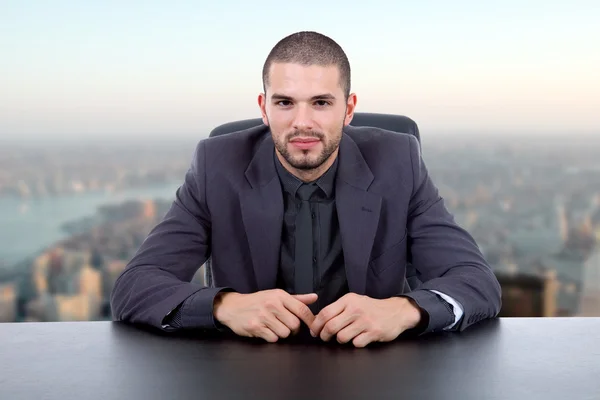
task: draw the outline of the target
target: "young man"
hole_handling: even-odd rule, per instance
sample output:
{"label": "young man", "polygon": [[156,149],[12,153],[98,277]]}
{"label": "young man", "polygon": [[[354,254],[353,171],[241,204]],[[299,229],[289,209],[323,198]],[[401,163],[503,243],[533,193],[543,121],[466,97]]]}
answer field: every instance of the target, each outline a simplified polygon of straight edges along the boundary
{"label": "young man", "polygon": [[[407,331],[416,334],[445,330],[463,330],[476,322],[497,316],[501,307],[501,287],[471,236],[455,223],[428,174],[415,137],[374,128],[350,127],[358,96],[350,92],[350,65],[342,48],[330,38],[315,32],[298,32],[283,39],[271,50],[263,69],[264,92],[257,98],[265,125],[200,141],[185,179],[169,212],[150,234],[117,281],[110,300],[116,320],[147,324],[166,330],[189,329],[226,329],[242,336],[259,337],[272,343],[303,330],[325,341],[333,339],[359,347],[378,341],[391,341]],[[210,255],[215,287],[202,287],[189,281]],[[408,286],[407,271],[416,271],[419,284]]]}

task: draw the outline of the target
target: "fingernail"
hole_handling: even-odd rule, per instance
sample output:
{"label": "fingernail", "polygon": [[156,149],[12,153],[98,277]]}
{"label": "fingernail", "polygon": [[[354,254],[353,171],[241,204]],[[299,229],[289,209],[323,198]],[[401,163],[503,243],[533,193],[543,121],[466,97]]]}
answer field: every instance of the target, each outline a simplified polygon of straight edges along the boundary
{"label": "fingernail", "polygon": [[310,329],[310,333],[312,337],[315,337],[316,336],[314,332],[311,330]]}

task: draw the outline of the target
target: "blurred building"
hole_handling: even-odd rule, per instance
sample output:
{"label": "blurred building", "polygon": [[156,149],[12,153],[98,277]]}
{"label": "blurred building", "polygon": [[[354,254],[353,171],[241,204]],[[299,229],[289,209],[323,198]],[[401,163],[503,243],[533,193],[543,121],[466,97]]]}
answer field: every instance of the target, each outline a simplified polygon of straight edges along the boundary
{"label": "blurred building", "polygon": [[[579,314],[581,316],[598,316],[600,308],[600,250],[596,250],[592,256],[586,261],[585,265],[580,309]],[[600,229],[598,229],[598,233],[600,234]]]}
{"label": "blurred building", "polygon": [[102,282],[103,290],[103,294],[105,298],[109,298],[115,283],[120,274],[123,272],[126,266],[127,262],[123,260],[111,260],[105,263],[105,267],[103,270],[103,284]]}
{"label": "blurred building", "polygon": [[519,274],[501,274],[497,275],[499,281],[502,287],[502,309],[500,313],[500,317],[552,317],[557,316],[557,297],[559,285],[557,280],[555,271],[549,271],[545,277],[540,276]]}
{"label": "blurred building", "polygon": [[16,319],[17,302],[16,304],[17,296],[17,290],[15,284],[7,283],[9,284],[0,284],[0,322],[14,322]]}
{"label": "blurred building", "polygon": [[43,253],[34,260],[32,268],[32,280],[36,296],[27,303],[26,319],[42,321],[93,320],[100,319],[103,299],[103,284],[102,273],[91,265],[92,256],[91,252],[67,249],[63,247],[55,247]]}

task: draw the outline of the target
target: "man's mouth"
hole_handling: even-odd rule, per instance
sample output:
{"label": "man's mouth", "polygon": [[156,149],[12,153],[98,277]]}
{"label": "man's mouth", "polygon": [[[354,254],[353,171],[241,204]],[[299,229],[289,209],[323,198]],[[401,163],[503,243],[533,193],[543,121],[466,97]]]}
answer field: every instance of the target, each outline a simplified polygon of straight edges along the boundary
{"label": "man's mouth", "polygon": [[305,143],[308,142],[319,141],[319,139],[314,137],[309,137],[305,138],[299,137],[301,138],[295,138],[290,141],[295,142],[301,142]]}
{"label": "man's mouth", "polygon": [[300,149],[309,149],[313,147],[318,143],[321,141],[317,138],[313,137],[309,137],[303,138],[304,137],[299,137],[291,140],[292,145]]}

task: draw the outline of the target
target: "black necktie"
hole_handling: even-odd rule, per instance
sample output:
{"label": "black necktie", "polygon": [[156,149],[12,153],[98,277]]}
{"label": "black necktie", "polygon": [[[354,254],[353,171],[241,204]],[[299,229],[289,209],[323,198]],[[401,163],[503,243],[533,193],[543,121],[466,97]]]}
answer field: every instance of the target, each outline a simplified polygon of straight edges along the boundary
{"label": "black necktie", "polygon": [[313,234],[311,210],[309,200],[312,195],[319,187],[314,184],[304,184],[296,191],[301,203],[296,219],[295,230],[295,290],[296,294],[304,294],[313,292]]}

